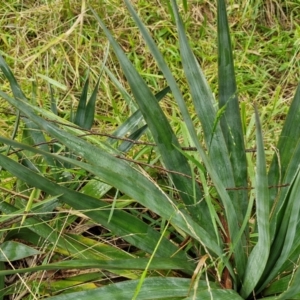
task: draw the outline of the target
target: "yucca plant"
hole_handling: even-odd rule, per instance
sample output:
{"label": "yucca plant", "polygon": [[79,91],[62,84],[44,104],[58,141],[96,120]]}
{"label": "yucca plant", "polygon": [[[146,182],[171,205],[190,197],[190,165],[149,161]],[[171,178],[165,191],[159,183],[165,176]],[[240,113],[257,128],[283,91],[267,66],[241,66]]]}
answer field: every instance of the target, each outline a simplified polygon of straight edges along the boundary
{"label": "yucca plant", "polygon": [[[83,129],[91,126],[91,113],[95,98],[88,105],[83,99],[75,117],[76,128],[69,122],[29,101],[24,95],[5,61],[0,57],[0,66],[12,89],[12,97],[1,91],[0,96],[19,111],[23,121],[34,125],[36,138],[25,144],[1,136],[0,141],[15,153],[20,150],[35,154],[22,159],[0,153],[0,166],[32,190],[28,199],[11,203],[5,200],[0,203],[3,244],[0,249],[2,295],[13,293],[11,288],[4,289],[4,275],[47,270],[68,269],[101,269],[123,277],[122,282],[105,282],[101,288],[87,282],[106,277],[98,273],[77,280],[83,284],[81,291],[71,290],[67,293],[60,292],[73,284],[57,287],[52,292],[40,283],[38,290],[29,289],[32,300],[43,295],[53,299],[200,299],[300,299],[298,259],[300,253],[299,200],[299,146],[300,130],[297,124],[300,117],[300,87],[297,91],[284,124],[272,162],[267,170],[263,138],[258,111],[255,107],[256,133],[256,164],[248,166],[237,92],[225,1],[218,0],[218,105],[190,47],[175,0],[170,1],[178,32],[178,38],[182,62],[194,108],[203,132],[203,144],[200,140],[195,125],[178,85],[158,48],[129,1],[124,1],[169,87],[157,95],[154,95],[95,11],[90,9],[109,41],[125,75],[139,110],[115,133],[115,137],[123,137],[130,132],[130,138],[117,148],[109,138],[105,143],[87,135]],[[168,175],[168,187],[158,184],[155,179],[125,154],[147,128],[156,146],[158,158]],[[105,242],[101,243],[59,231],[69,225],[79,216],[88,218],[135,248],[126,251]],[[177,102],[190,146],[197,150],[192,154],[183,149],[158,101],[169,89]],[[49,178],[47,171],[60,168],[60,173],[67,165],[71,174],[79,174],[88,179],[85,186],[62,185],[57,178]],[[137,203],[154,213],[152,219],[141,218],[122,202],[123,194],[133,203]],[[12,261],[39,254],[44,258],[38,266],[15,269]],[[78,212],[69,218],[62,214],[66,221],[55,218],[51,227],[48,221],[53,211],[62,205]],[[51,152],[47,146],[32,147],[40,141],[49,141],[50,136],[62,150]],[[114,196],[112,204],[98,199],[111,190]],[[51,262],[53,251],[65,257],[64,261]],[[26,241],[27,245],[14,241],[15,237]],[[87,84],[81,97],[86,100]],[[37,284],[32,278],[25,286]],[[11,224],[23,230],[13,230]],[[45,245],[37,250],[33,245]],[[35,198],[44,200],[33,204]],[[11,266],[6,271],[4,263]],[[73,155],[65,155],[70,149]],[[29,208],[25,201],[32,203]]]}

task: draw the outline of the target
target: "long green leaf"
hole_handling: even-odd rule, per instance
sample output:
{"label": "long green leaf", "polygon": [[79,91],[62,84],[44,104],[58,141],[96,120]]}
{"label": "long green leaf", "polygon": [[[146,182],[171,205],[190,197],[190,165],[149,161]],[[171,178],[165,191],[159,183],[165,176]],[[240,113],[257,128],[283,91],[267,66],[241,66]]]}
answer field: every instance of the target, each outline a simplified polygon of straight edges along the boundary
{"label": "long green leaf", "polygon": [[[168,170],[175,171],[177,173],[172,173],[171,176],[173,182],[187,208],[196,221],[201,221],[202,225],[204,220],[210,224],[209,214],[205,215],[201,208],[197,204],[202,197],[201,191],[199,187],[196,188],[196,192],[194,195],[193,183],[188,177],[180,175],[179,173],[189,176],[191,176],[190,166],[185,158],[176,148],[180,147],[179,143],[165,115],[160,107],[151,91],[126,56],[121,48],[116,42],[104,24],[95,12],[92,10],[94,15],[110,42],[119,61],[130,86],[135,99],[136,100],[155,141],[162,157],[163,162]],[[205,212],[208,212],[206,208]]]}
{"label": "long green leaf", "polygon": [[[191,280],[182,278],[165,278],[155,277],[153,278],[146,278],[145,283],[142,287],[139,296],[139,300],[170,299],[168,300],[186,299],[191,282]],[[93,290],[61,295],[48,298],[50,300],[63,300],[80,299],[91,300],[96,299],[127,300],[131,300],[139,280],[132,280],[113,284]],[[208,288],[208,283],[205,281],[198,281],[198,290],[194,299],[198,299],[209,300],[213,299],[234,300],[242,300],[234,291],[217,289],[215,284],[209,283],[210,287],[208,293],[204,291],[205,297],[201,298],[201,293]]]}
{"label": "long green leaf", "polygon": [[[52,135],[74,151],[81,155],[87,160],[92,162],[92,165],[81,162],[65,157],[56,157],[61,160],[74,164],[98,176],[111,185],[119,189],[138,201],[143,205],[167,219],[171,218],[174,223],[214,252],[221,256],[222,252],[221,250],[208,233],[190,219],[190,217],[179,210],[169,198],[151,181],[146,177],[142,176],[141,173],[130,167],[129,164],[109,154],[94,146],[90,145],[83,140],[72,136],[49,123],[34,114],[25,103],[19,101],[17,106],[22,107],[22,111],[38,123]],[[73,207],[79,210],[85,210],[87,204],[89,208],[94,209],[101,206],[97,200],[87,196],[85,203],[81,198],[85,196],[50,182],[37,174],[21,166],[17,163],[1,155],[1,160],[0,164],[16,176],[29,183],[50,194],[54,191],[59,194],[62,194],[61,199]],[[134,226],[132,221],[128,221],[126,228],[126,234],[119,231],[123,230],[124,222],[121,218],[114,215],[122,213],[115,210],[113,219],[107,224],[108,217],[107,212],[101,210],[96,212],[88,212],[87,215],[96,220],[102,219],[101,223],[110,228],[113,220],[115,221],[114,230],[117,234],[124,235],[131,235],[126,237],[134,244],[142,237],[137,237],[131,233],[136,232],[138,228]],[[52,155],[37,149],[32,149],[33,152],[40,153],[44,155]],[[144,239],[152,244],[149,232]],[[5,95],[5,99],[9,99],[13,104],[16,100]],[[5,139],[7,143],[17,145],[16,142]],[[0,138],[3,142],[5,138]],[[4,96],[1,91],[0,95]],[[145,228],[143,230],[149,230]]]}
{"label": "long green leaf", "polygon": [[240,212],[236,190],[229,193],[228,194],[224,187],[234,187],[235,184],[228,152],[220,126],[214,126],[217,115],[213,106],[213,97],[207,82],[195,57],[189,46],[189,42],[185,33],[183,23],[178,12],[176,1],[172,0],[173,8],[179,34],[179,38],[182,61],[191,91],[192,96],[197,114],[201,122],[207,146],[209,149],[209,162],[199,145],[197,148],[219,193],[224,206],[229,230],[229,237],[235,246],[233,250],[235,259],[237,272],[238,276],[242,277],[245,269],[246,260],[245,249],[241,241],[239,233],[239,227],[243,222],[243,216]]}
{"label": "long green leaf", "polygon": [[[172,74],[172,73],[155,43],[145,26],[141,21],[128,0],[125,0],[126,5],[138,27],[146,43],[149,48],[151,53],[155,59],[160,69],[164,75],[181,112],[183,119],[187,126],[188,130],[197,149],[201,148],[201,146],[192,120],[180,90],[175,79]],[[200,212],[202,213],[200,225],[213,235],[213,228],[212,223],[209,217],[209,212],[208,207],[204,201],[202,201],[198,204]],[[197,190],[199,188],[196,186]]]}
{"label": "long green leaf", "polygon": [[[81,269],[96,268],[108,270],[118,270],[122,269],[129,270],[143,270],[147,266],[149,259],[147,258],[134,258],[132,259],[123,259],[101,260],[93,260],[89,259],[81,260],[71,260],[37,266],[35,267],[22,268],[9,270],[0,270],[0,276],[3,275],[17,274],[46,270],[69,269]],[[186,260],[182,259],[172,258],[153,258],[149,266],[149,270],[186,270]],[[26,257],[27,256],[39,254],[40,252],[33,249],[36,252],[31,252],[27,250],[20,258]],[[12,253],[15,253],[15,244],[8,249],[12,249]],[[20,256],[7,253],[10,257],[14,258]],[[21,244],[24,250],[30,247]],[[0,253],[0,261],[7,261],[2,258]],[[15,242],[9,242],[17,244],[19,244]],[[190,271],[194,270],[191,267]],[[2,245],[0,249],[2,249]]]}
{"label": "long green leaf", "polygon": [[265,156],[262,133],[259,117],[257,110],[255,110],[256,122],[257,155],[256,183],[255,187],[256,199],[256,209],[258,233],[258,241],[250,254],[250,255],[248,260],[240,295],[246,299],[253,291],[259,281],[267,263],[270,251],[270,233],[269,218],[270,208],[268,182]]}
{"label": "long green leaf", "polygon": [[294,270],[295,265],[298,265],[298,262],[300,250],[300,223],[297,224],[296,232],[293,243],[293,246],[290,252],[290,255],[288,259],[282,266],[279,272],[282,273],[283,273],[290,270],[290,271]]}
{"label": "long green leaf", "polygon": [[[151,52],[167,80],[168,83],[177,102],[192,139],[201,155],[202,159],[205,155],[200,144],[192,121],[187,110],[184,100],[174,78],[173,77],[171,72],[158,49],[153,40],[133,9],[129,1],[125,0],[127,6],[134,19],[140,30]],[[228,176],[228,169],[225,164],[218,161],[214,157],[212,161],[217,167],[215,173],[219,171],[220,167],[224,170],[223,175],[226,172],[225,180],[226,179],[231,176]],[[235,236],[238,236],[238,227],[236,221],[233,208],[227,210],[233,212],[230,214],[232,227],[235,231],[236,232]],[[245,256],[242,249],[241,245],[237,251],[236,257],[239,259],[241,257],[240,261],[244,261]],[[222,197],[227,199],[226,203],[231,207],[231,201],[224,187],[221,193],[224,196]],[[201,221],[201,225],[205,226],[205,229],[207,224],[210,228],[209,230],[214,229],[210,222],[204,225]],[[215,183],[221,190],[220,180],[216,180]],[[241,267],[239,269],[241,274],[244,267],[245,263],[241,263]],[[220,148],[220,143],[217,143],[217,152]],[[225,186],[233,186],[234,182],[232,180],[231,184]],[[208,164],[207,159],[205,157],[206,165]],[[230,163],[228,160],[228,165],[230,170]],[[226,154],[223,158],[227,159]],[[211,123],[213,125],[213,119]],[[204,209],[207,210],[207,207]]]}
{"label": "long green leaf", "polygon": [[271,251],[271,255],[269,263],[265,271],[266,278],[264,278],[265,281],[260,288],[259,291],[263,288],[274,278],[278,275],[278,272],[284,264],[288,259],[291,253],[292,249],[296,236],[296,232],[297,226],[299,219],[300,203],[299,199],[300,189],[300,169],[298,166],[298,170],[290,188],[287,194],[286,193],[287,197],[285,201],[287,205],[285,212],[285,216],[281,223],[281,226],[272,245]]}
{"label": "long green leaf", "polygon": [[277,294],[277,295],[281,294],[287,290],[289,286],[291,281],[295,274],[293,273],[288,275],[287,275],[278,279],[277,279],[270,284],[267,288],[263,290],[263,295],[266,296],[273,295]]}
{"label": "long green leaf", "polygon": [[13,74],[3,58],[1,54],[0,56],[0,68],[5,76],[9,81],[13,94],[16,99],[23,99],[25,102],[27,99],[17,82]]}
{"label": "long green leaf", "polygon": [[[1,155],[0,158],[0,164],[17,177],[31,185],[36,187],[50,194],[61,194],[60,199],[74,208],[85,213],[85,214],[112,231],[119,236],[121,236],[130,243],[150,253],[152,252],[156,245],[155,241],[158,241],[160,237],[159,233],[152,229],[140,220],[129,214],[119,210],[114,211],[114,216],[108,223],[109,215],[109,211],[106,203],[86,195],[73,191],[54,183],[11,160]],[[171,243],[166,239],[164,239],[161,246],[156,253],[160,256],[171,256],[178,250],[176,246]]]}
{"label": "long green leaf", "polygon": [[[225,1],[223,0],[218,0],[218,16],[217,20],[218,26],[218,66],[219,108],[226,107],[225,111],[221,118],[221,126],[227,146],[232,168],[236,187],[247,187],[247,163],[244,142],[243,132],[238,100],[236,83],[234,69],[233,57],[232,53],[229,29],[227,17]],[[236,193],[238,194],[235,207],[239,210],[238,215],[245,216],[248,204],[248,193],[246,189],[241,189]]]}
{"label": "long green leaf", "polygon": [[100,83],[100,80],[108,57],[109,51],[109,43],[106,49],[103,61],[102,66],[96,85],[88,102],[86,106],[84,120],[84,126],[83,128],[87,129],[91,129],[94,121],[95,115],[95,110],[97,97]]}
{"label": "long green leaf", "polygon": [[274,155],[268,174],[269,182],[270,185],[275,186],[270,191],[271,204],[273,205],[272,211],[271,228],[271,238],[274,239],[276,231],[280,226],[281,221],[285,214],[283,206],[285,197],[288,190],[285,186],[281,188],[276,186],[283,184],[290,184],[294,177],[298,167],[300,148],[299,149],[300,133],[300,127],[294,125],[300,123],[300,85],[299,83],[296,93],[292,102],[287,116],[277,145],[277,150]]}

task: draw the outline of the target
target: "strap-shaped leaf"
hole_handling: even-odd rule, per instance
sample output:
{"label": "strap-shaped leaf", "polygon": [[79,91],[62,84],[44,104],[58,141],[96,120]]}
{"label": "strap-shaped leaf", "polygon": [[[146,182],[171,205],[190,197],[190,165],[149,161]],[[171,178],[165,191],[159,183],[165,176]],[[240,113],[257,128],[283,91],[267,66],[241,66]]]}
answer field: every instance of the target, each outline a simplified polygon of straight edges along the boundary
{"label": "strap-shaped leaf", "polygon": [[[13,105],[18,105],[19,109],[32,120],[63,144],[78,154],[91,163],[91,165],[72,159],[65,157],[56,157],[63,161],[69,162],[82,168],[96,175],[104,181],[122,191],[153,211],[167,219],[171,219],[178,226],[205,245],[218,255],[222,256],[222,251],[211,236],[201,227],[197,224],[187,215],[180,211],[168,196],[161,191],[157,185],[132,167],[126,162],[117,158],[101,149],[90,144],[85,141],[62,130],[38,116],[34,112],[32,107],[28,104],[10,97],[1,91],[0,96],[1,96]],[[18,164],[2,156],[1,163],[10,172],[14,171],[15,176],[21,177],[22,173],[21,170],[25,170]],[[42,180],[34,177],[38,175],[31,171],[26,169],[31,175],[26,174],[22,180],[29,182],[34,186],[41,184]],[[60,190],[60,186],[50,188],[50,184],[44,183],[37,188],[47,191],[50,195],[55,190],[64,197],[67,192]],[[65,202],[74,207],[80,206],[81,211],[84,209],[84,203],[80,200],[73,202],[70,195]],[[51,153],[39,152],[46,156],[54,157]],[[7,139],[6,144],[17,143]],[[97,200],[92,206],[97,208]],[[8,166],[15,165],[11,170]],[[38,148],[31,151],[41,151]],[[89,212],[92,216],[95,212]],[[17,166],[19,166],[19,175]],[[73,193],[72,190],[67,193]],[[130,238],[135,239],[132,235]],[[90,200],[92,204],[94,200]]]}
{"label": "strap-shaped leaf", "polygon": [[[3,275],[16,274],[46,270],[69,269],[81,269],[96,268],[110,270],[116,269],[135,270],[143,270],[147,265],[149,261],[149,258],[130,258],[126,259],[122,259],[104,260],[89,259],[83,260],[73,260],[63,261],[55,263],[33,267],[13,269],[11,270],[0,270],[0,276]],[[9,260],[17,260],[32,255],[40,254],[40,252],[25,245],[15,242],[10,241],[2,244],[0,249],[7,255]],[[149,270],[168,270],[172,269],[177,270],[185,270],[187,266],[185,259],[169,258],[153,258],[149,267]],[[1,253],[0,254],[0,261],[7,261]],[[190,271],[193,271],[190,264]],[[22,248],[25,252],[21,253]],[[10,249],[11,253],[8,252]]]}
{"label": "strap-shaped leaf", "polygon": [[91,129],[94,121],[95,113],[95,109],[97,97],[101,76],[101,74],[100,74],[95,87],[89,100],[86,106],[84,118],[84,124],[83,128],[87,129]]}
{"label": "strap-shaped leaf", "polygon": [[123,71],[127,79],[135,99],[138,104],[140,109],[149,128],[160,152],[163,162],[167,169],[178,173],[171,173],[172,181],[193,218],[201,222],[205,228],[211,232],[211,229],[208,229],[211,223],[206,205],[196,205],[202,197],[201,189],[197,186],[194,190],[194,185],[191,179],[185,176],[180,175],[179,173],[183,173],[184,175],[191,176],[191,169],[185,157],[177,150],[180,146],[178,141],[166,117],[149,88],[128,59],[122,49],[116,42],[109,31],[96,13],[92,10],[97,20],[110,42],[119,61]]}
{"label": "strap-shaped leaf", "polygon": [[[137,299],[141,300],[168,299],[194,299],[209,300],[213,299],[232,300],[243,300],[234,290],[224,290],[216,288],[215,284],[202,280],[198,282],[198,288],[194,295],[192,290],[191,292],[191,296],[187,298],[191,283],[191,279],[179,278],[171,278],[154,277],[152,278],[146,278]],[[91,290],[86,291],[60,295],[48,298],[50,300],[62,300],[83,299],[87,300],[102,299],[113,299],[132,300],[136,287],[140,281],[136,280],[126,281]]]}
{"label": "strap-shaped leaf", "polygon": [[[218,85],[219,89],[218,93],[219,99],[219,107],[221,108],[225,107],[224,113],[222,115],[220,120],[231,163],[236,187],[247,187],[247,164],[242,125],[239,106],[235,76],[231,43],[228,23],[225,2],[224,0],[218,0],[218,17],[217,19],[218,27],[217,31],[218,35]],[[235,200],[236,201],[235,208],[238,209],[238,216],[244,217],[248,206],[248,193],[246,189],[240,189],[237,193]]]}
{"label": "strap-shaped leaf", "polygon": [[269,218],[270,208],[268,182],[265,156],[262,133],[261,126],[257,110],[255,108],[256,124],[257,156],[256,181],[255,187],[256,199],[256,209],[258,233],[258,241],[249,256],[240,294],[245,299],[251,294],[259,281],[267,263],[270,251],[270,233]]}
{"label": "strap-shaped leaf", "polygon": [[299,227],[297,232],[297,226],[299,219],[300,203],[299,199],[300,189],[300,169],[298,164],[298,169],[294,179],[286,195],[285,201],[286,205],[285,214],[282,220],[280,228],[272,245],[270,257],[268,264],[265,271],[265,276],[261,279],[265,281],[264,282],[259,289],[260,292],[271,280],[277,276],[280,269],[285,264],[288,259],[290,255],[296,238],[296,234],[299,234]]}
{"label": "strap-shaped leaf", "polygon": [[239,227],[243,221],[243,216],[240,212],[238,200],[236,191],[227,192],[224,187],[233,187],[235,184],[228,152],[220,125],[217,121],[217,115],[213,105],[214,99],[208,84],[198,63],[189,45],[189,42],[185,33],[183,23],[179,15],[175,0],[172,0],[175,18],[179,34],[179,38],[182,62],[188,82],[195,107],[198,116],[201,122],[204,133],[205,139],[209,151],[208,158],[201,150],[199,145],[198,150],[218,192],[221,200],[224,206],[229,230],[229,238],[235,246],[232,250],[234,254],[237,272],[238,276],[243,276],[246,262],[245,248],[240,238]]}
{"label": "strap-shaped leaf", "polygon": [[[137,14],[128,0],[125,0],[126,5],[133,18],[139,29],[151,53],[155,59],[158,66],[164,75],[175,99],[177,103],[192,140],[197,149],[202,149],[192,120],[180,90],[174,77],[173,76],[171,71],[150,34],[145,26],[140,19]],[[209,213],[208,208],[205,202],[201,201],[197,207],[202,213],[200,221],[201,226],[209,232],[213,234],[213,229],[212,223],[209,217]]]}
{"label": "strap-shaped leaf", "polygon": [[[0,165],[12,174],[23,181],[44,191],[51,195],[59,195],[58,198],[71,206],[75,209],[82,211],[96,222],[98,222],[118,235],[121,236],[130,243],[152,254],[152,252],[156,245],[156,242],[160,239],[160,234],[135,217],[129,214],[119,210],[115,210],[113,217],[109,223],[109,210],[107,210],[107,204],[104,202],[94,198],[68,189],[53,182],[22,166],[16,162],[4,156],[0,155]],[[166,239],[164,239],[157,253],[160,256],[171,256],[179,249]]]}
{"label": "strap-shaped leaf", "polygon": [[277,150],[274,155],[268,174],[269,182],[274,188],[270,189],[270,195],[271,205],[273,205],[271,219],[271,238],[274,239],[276,230],[281,226],[280,224],[285,214],[284,207],[284,200],[288,191],[288,187],[276,187],[284,184],[291,184],[297,171],[299,161],[300,149],[300,127],[294,124],[299,124],[300,120],[300,84],[299,84],[285,121],[277,146]]}
{"label": "strap-shaped leaf", "polygon": [[10,84],[14,97],[18,99],[23,99],[25,102],[27,99],[24,94],[16,80],[13,74],[3,58],[1,54],[0,56],[0,68],[5,76],[8,80]]}

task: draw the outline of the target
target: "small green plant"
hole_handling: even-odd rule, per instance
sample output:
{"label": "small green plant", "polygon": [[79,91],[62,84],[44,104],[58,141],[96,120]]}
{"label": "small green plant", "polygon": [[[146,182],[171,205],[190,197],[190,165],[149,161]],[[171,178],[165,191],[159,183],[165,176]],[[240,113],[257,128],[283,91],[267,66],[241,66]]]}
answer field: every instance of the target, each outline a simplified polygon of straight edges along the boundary
{"label": "small green plant", "polygon": [[[2,268],[0,272],[3,295],[13,293],[10,289],[4,289],[4,275],[58,269],[102,269],[122,276],[125,280],[100,287],[92,286],[55,295],[56,290],[50,292],[40,284],[38,291],[30,289],[32,299],[42,294],[50,299],[192,299],[300,299],[300,271],[298,267],[300,251],[299,202],[300,177],[299,173],[300,129],[297,125],[300,117],[300,88],[298,88],[281,132],[275,153],[268,171],[259,114],[255,107],[256,137],[256,165],[248,165],[238,98],[225,1],[218,0],[218,106],[196,58],[191,50],[175,0],[171,1],[173,15],[176,23],[182,63],[197,117],[202,126],[204,145],[200,142],[193,120],[176,81],[152,38],[128,0],[124,1],[169,87],[154,95],[93,9],[91,11],[106,35],[126,77],[138,109],[107,141],[101,141],[86,133],[91,128],[99,80],[87,104],[88,80],[85,85],[74,122],[77,126],[40,107],[25,97],[4,59],[0,56],[0,68],[11,86],[13,97],[1,91],[0,96],[20,112],[20,117],[29,129],[27,143],[0,137],[0,141],[5,144],[2,153],[10,149],[16,156],[0,154],[0,164],[6,172],[18,178],[20,185],[32,190],[29,196],[14,203],[0,202],[2,228],[20,223],[21,231],[11,229],[6,237],[2,231],[3,242],[0,255]],[[161,162],[168,174],[168,186],[159,185],[150,175],[125,154],[148,128],[152,137]],[[67,228],[81,213],[139,251],[125,251],[106,243],[91,243],[89,248],[82,247],[87,241],[74,235],[64,234],[55,228]],[[193,155],[185,152],[159,104],[159,100],[170,90],[177,103],[185,126],[186,137],[196,151]],[[12,261],[42,253],[47,254],[39,266],[15,269]],[[61,203],[79,213],[70,216],[62,215],[54,220],[55,225],[51,228],[46,221]],[[149,219],[141,218],[130,209],[133,202],[152,212],[155,216]],[[22,239],[35,246],[39,239],[43,241],[38,254],[35,248],[16,242],[12,238]],[[61,178],[66,172],[76,184],[64,184]],[[124,138],[129,132],[129,138],[117,147],[114,143],[114,137]],[[109,191],[113,194],[112,203],[99,199]],[[66,257],[64,261],[52,262],[53,252]],[[48,145],[49,141],[57,147],[52,152]],[[9,263],[12,269],[4,270],[4,263]],[[34,198],[44,199],[35,204]],[[129,202],[123,203],[124,194]],[[87,184],[80,184],[85,179]]]}

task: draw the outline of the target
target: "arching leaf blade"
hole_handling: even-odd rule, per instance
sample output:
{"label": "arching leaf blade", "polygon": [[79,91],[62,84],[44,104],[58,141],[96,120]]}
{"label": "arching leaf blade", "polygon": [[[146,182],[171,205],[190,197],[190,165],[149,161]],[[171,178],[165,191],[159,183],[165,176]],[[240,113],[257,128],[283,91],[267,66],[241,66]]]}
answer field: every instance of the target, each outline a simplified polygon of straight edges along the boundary
{"label": "arching leaf blade", "polygon": [[[189,217],[179,210],[173,202],[151,181],[136,170],[131,167],[128,163],[113,156],[90,144],[67,133],[38,117],[31,115],[32,119],[40,120],[42,125],[47,127],[49,133],[54,135],[57,139],[64,143],[75,152],[79,152],[83,157],[92,163],[91,165],[69,158],[56,156],[38,149],[32,148],[33,152],[47,155],[80,167],[98,176],[111,185],[116,187],[156,213],[167,219],[171,219],[173,223],[201,242],[205,243],[206,247],[217,254],[222,255],[222,251],[209,234]],[[32,185],[51,194],[55,191],[59,194],[62,194],[61,199],[73,207],[79,210],[84,210],[88,202],[91,209],[99,208],[99,202],[90,196],[83,203],[81,199],[86,196],[67,189],[54,183],[50,182],[37,174],[13,161],[1,155],[1,165],[18,177]],[[101,223],[110,228],[112,220],[119,222],[123,218],[115,216],[119,211],[114,212],[114,218],[108,223],[108,212],[100,210],[96,212],[89,212],[86,214],[97,221],[101,217],[96,214],[102,215]],[[0,140],[12,145],[19,145],[14,141],[0,137]],[[132,239],[131,243],[135,244],[135,238],[141,238],[131,234],[128,229],[128,239]],[[119,223],[114,229],[118,235],[127,235],[117,231],[121,227]],[[147,238],[151,241],[150,233],[148,231]],[[29,149],[29,146],[21,145],[25,149]],[[128,226],[132,221],[128,220]],[[134,227],[130,231],[135,232]]]}

